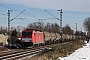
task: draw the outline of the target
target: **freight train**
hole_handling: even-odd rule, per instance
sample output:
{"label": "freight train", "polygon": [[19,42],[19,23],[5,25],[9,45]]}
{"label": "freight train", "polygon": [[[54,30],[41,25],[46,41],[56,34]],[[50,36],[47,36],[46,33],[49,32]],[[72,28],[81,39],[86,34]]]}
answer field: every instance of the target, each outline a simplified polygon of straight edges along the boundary
{"label": "freight train", "polygon": [[47,31],[42,32],[33,30],[26,30],[22,31],[21,41],[20,39],[20,41],[22,46],[26,47],[34,45],[40,45],[53,44],[60,42],[69,41],[76,38],[76,37],[77,36],[73,35],[62,34],[62,36],[58,33],[46,32]]}
{"label": "freight train", "polygon": [[[46,31],[42,32],[34,30],[32,30],[26,29],[28,30],[23,30],[21,34],[21,38],[18,42],[18,44],[10,44],[6,47],[11,48],[11,47],[16,48],[23,48],[24,47],[25,48],[30,46],[34,46],[35,44],[35,46],[40,45],[47,45],[59,43],[65,42],[69,41],[74,40],[77,38],[78,38],[78,36],[72,35],[63,34],[61,35],[58,33],[48,32]],[[79,37],[80,37],[80,36],[79,35]]]}

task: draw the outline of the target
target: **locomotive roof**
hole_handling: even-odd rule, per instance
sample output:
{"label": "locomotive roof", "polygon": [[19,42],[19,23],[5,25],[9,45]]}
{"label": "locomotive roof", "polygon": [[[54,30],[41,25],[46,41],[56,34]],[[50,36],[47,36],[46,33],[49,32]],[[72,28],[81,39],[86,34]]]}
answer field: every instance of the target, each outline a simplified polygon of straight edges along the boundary
{"label": "locomotive roof", "polygon": [[30,30],[22,30],[25,31],[34,31],[38,33],[43,33],[41,31],[29,29]]}

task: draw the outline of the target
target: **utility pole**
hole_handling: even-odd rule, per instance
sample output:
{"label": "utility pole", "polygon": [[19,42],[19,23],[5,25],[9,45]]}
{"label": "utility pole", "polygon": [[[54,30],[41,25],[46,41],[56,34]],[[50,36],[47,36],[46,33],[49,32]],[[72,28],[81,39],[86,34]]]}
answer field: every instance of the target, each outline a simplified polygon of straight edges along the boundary
{"label": "utility pole", "polygon": [[83,35],[82,28],[81,29],[81,40],[82,38],[83,40],[83,36],[82,33]]}
{"label": "utility pole", "polygon": [[76,35],[77,33],[77,23],[75,23],[76,25]]}
{"label": "utility pole", "polygon": [[76,25],[76,36],[77,34],[77,23],[75,23]]}
{"label": "utility pole", "polygon": [[62,27],[62,12],[63,14],[62,10],[63,9],[59,10],[56,11],[60,11],[60,20],[59,18],[60,22],[60,29],[61,39],[62,37],[62,32],[63,34]]}
{"label": "utility pole", "polygon": [[[10,20],[10,12],[12,12],[12,10],[8,10],[8,33],[10,41],[10,45],[11,43],[11,38],[10,34],[11,36],[10,29],[10,23],[13,19],[17,19],[15,18],[19,16],[19,15],[25,11],[24,9],[20,14],[17,15],[17,16]],[[11,50],[11,45],[10,48]],[[21,17],[20,19],[22,19]]]}
{"label": "utility pole", "polygon": [[[76,40],[78,35],[77,30],[77,23],[75,23],[76,25]],[[78,38],[79,40],[79,37]]]}
{"label": "utility pole", "polygon": [[8,34],[9,36],[10,28],[10,10],[8,10]]}
{"label": "utility pole", "polygon": [[10,34],[11,36],[10,31],[10,12],[13,10],[8,10],[8,33],[10,41],[10,50],[11,48],[11,41]]}

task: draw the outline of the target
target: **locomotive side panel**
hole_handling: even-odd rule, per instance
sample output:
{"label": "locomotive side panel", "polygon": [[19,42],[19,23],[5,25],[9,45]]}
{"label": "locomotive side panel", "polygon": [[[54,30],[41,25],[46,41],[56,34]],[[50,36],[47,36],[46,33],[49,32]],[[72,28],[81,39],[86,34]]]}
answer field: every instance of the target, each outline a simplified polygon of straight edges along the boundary
{"label": "locomotive side panel", "polygon": [[44,36],[43,32],[37,32],[33,35],[35,36],[35,40],[34,44],[37,44],[44,43]]}

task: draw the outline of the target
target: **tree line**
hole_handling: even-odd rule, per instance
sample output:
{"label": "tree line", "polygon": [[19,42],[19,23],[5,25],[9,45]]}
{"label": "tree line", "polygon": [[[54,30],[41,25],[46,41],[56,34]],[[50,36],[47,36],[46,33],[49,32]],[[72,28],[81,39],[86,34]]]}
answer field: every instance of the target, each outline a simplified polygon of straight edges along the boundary
{"label": "tree line", "polygon": [[[28,24],[28,25],[26,29],[32,29],[40,31],[44,31],[56,33],[60,33],[60,26],[56,23],[49,23],[49,22],[45,24],[42,22],[36,22],[32,23]],[[63,27],[62,28],[63,34],[73,35],[77,35],[82,36],[80,35],[85,35],[85,33],[81,31],[77,31],[77,32],[72,29],[71,28],[69,25],[70,24],[67,24]]]}
{"label": "tree line", "polygon": [[[11,27],[11,32],[16,29],[16,30],[19,34],[21,30],[28,29],[32,29],[40,31],[44,31],[56,33],[60,33],[60,26],[56,23],[49,23],[49,22],[45,24],[44,22],[33,22],[35,23],[31,23],[26,26],[27,27],[19,26],[15,27]],[[71,34],[81,35],[85,34],[85,33],[81,31],[77,31],[77,32],[72,29],[71,28],[67,23],[64,27],[62,27],[63,34],[73,35]],[[86,31],[88,31],[89,36],[90,34],[90,18],[86,18],[84,21],[83,25]],[[0,27],[0,33],[3,33],[4,34],[8,32],[8,31],[7,27],[1,26]]]}

